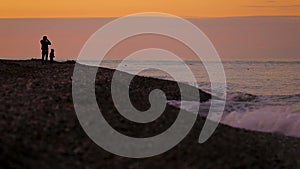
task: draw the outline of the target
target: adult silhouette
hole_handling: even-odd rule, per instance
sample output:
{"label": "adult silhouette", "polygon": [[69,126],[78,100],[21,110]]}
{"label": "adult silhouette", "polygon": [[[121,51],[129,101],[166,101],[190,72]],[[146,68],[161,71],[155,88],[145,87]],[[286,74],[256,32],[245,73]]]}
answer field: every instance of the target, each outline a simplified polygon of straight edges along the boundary
{"label": "adult silhouette", "polygon": [[42,57],[42,64],[46,64],[48,59],[48,55],[49,51],[48,50],[48,46],[52,44],[51,43],[48,39],[47,36],[43,36],[43,39],[39,42],[41,43]]}

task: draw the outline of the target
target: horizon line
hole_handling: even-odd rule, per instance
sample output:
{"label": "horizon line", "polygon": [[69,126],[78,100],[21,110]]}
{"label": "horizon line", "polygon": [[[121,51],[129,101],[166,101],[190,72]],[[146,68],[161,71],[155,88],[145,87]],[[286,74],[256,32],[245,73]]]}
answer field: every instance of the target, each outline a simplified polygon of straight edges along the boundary
{"label": "horizon line", "polygon": [[[265,17],[300,17],[300,15],[250,15],[232,16],[205,16],[201,17],[193,16],[186,16],[180,17],[182,16],[173,15],[175,16],[187,19],[213,19],[232,18],[246,18]],[[123,16],[109,16],[105,17],[97,16],[77,17],[76,16],[72,17],[33,17],[0,17],[1,21],[3,19],[112,19],[124,17],[130,16],[132,15],[125,15]],[[142,17],[167,17],[169,16],[160,16],[152,15],[154,16],[148,15],[148,16],[146,15]],[[142,16],[132,16],[135,17],[140,17]]]}
{"label": "horizon line", "polygon": [[[229,58],[221,58],[222,63],[223,62],[230,61],[250,62],[300,62],[300,59],[274,59],[270,60],[266,59],[247,59]],[[0,60],[22,60],[20,61],[29,60],[33,60],[38,59],[36,60],[42,59],[38,56],[34,57],[8,57],[0,56]],[[55,59],[58,61],[66,61],[68,60],[77,61],[77,58],[65,58],[63,57],[59,59]],[[106,61],[122,61],[122,59],[110,58],[107,58],[102,60]],[[188,59],[182,59],[185,61],[200,61],[202,60]],[[89,61],[96,61],[94,60],[86,60]],[[171,60],[164,60],[167,61],[173,61]],[[151,61],[150,59],[149,61]]]}

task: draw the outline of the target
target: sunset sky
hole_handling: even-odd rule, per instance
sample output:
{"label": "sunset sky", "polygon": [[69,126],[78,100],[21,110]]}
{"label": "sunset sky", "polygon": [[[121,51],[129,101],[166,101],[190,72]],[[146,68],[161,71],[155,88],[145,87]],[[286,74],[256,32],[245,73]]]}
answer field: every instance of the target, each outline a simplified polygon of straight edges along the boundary
{"label": "sunset sky", "polygon": [[[39,57],[40,53],[40,46],[39,41],[43,35],[47,35],[53,44],[51,47],[56,49],[56,54],[58,59],[75,59],[86,40],[96,31],[102,26],[115,18],[126,15],[143,12],[159,12],[168,13],[182,17],[187,18],[204,32],[211,39],[222,59],[242,59],[251,60],[255,59],[264,60],[300,60],[300,0],[191,0],[155,0],[151,1],[133,0],[111,0],[107,1],[93,0],[49,0],[45,1],[31,0],[6,0],[1,2],[0,7],[0,58],[24,58]],[[140,41],[132,44],[132,47],[140,43]],[[173,50],[179,50],[179,47],[174,47]],[[148,41],[156,43],[154,39]],[[170,46],[177,46],[171,43]]]}
{"label": "sunset sky", "polygon": [[34,0],[2,0],[0,7],[0,16],[3,18],[41,18],[48,17],[46,18],[69,17],[117,17],[133,13],[150,11],[151,12],[160,12],[171,13],[183,17],[215,17],[238,16],[255,16],[259,15],[268,16],[288,15],[291,16],[300,15],[300,0],[154,0],[150,1],[136,0],[110,0],[106,1],[96,0],[48,0],[44,1]]}

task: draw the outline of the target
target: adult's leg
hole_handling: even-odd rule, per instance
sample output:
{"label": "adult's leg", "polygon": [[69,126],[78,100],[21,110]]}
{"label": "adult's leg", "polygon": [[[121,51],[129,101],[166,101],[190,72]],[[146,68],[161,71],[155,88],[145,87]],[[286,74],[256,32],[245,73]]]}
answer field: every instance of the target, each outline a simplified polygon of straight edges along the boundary
{"label": "adult's leg", "polygon": [[48,49],[45,54],[45,63],[47,63],[48,59]]}
{"label": "adult's leg", "polygon": [[43,49],[42,52],[42,64],[46,63],[44,61],[45,57],[44,59],[45,55],[45,51]]}

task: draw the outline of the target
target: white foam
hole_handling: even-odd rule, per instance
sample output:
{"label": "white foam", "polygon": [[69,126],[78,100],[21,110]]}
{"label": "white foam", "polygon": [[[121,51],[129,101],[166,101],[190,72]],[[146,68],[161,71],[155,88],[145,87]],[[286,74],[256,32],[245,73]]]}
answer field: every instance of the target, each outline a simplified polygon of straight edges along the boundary
{"label": "white foam", "polygon": [[290,107],[276,106],[269,106],[258,109],[242,113],[234,111],[230,113],[223,117],[222,123],[235,127],[241,128],[258,131],[269,132],[274,132],[279,133],[290,136],[300,137],[300,110],[293,111]]}
{"label": "white foam", "polygon": [[[300,137],[300,109],[298,104],[294,106],[271,106],[259,107],[256,109],[244,109],[242,105],[240,110],[239,108],[231,112],[224,113],[222,118],[221,123],[234,127],[257,131],[277,133],[283,134],[289,136]],[[209,108],[209,103],[202,103],[191,101],[181,101],[183,102],[171,100],[167,102],[169,104],[193,113],[198,113],[202,116],[207,116],[203,112]],[[239,111],[242,110],[246,110],[244,111]]]}

